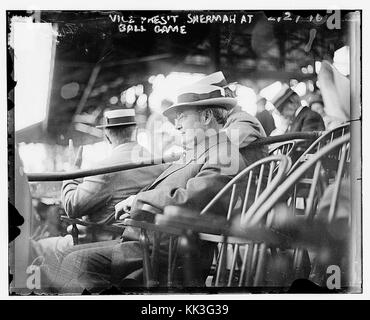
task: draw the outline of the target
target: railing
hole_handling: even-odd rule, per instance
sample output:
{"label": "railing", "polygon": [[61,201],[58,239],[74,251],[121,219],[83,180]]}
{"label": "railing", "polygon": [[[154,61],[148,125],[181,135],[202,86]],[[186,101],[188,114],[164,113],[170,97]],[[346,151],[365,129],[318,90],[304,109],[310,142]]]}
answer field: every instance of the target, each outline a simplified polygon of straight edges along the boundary
{"label": "railing", "polygon": [[[110,173],[143,167],[173,162],[179,159],[180,155],[173,155],[175,156],[162,157],[147,159],[141,162],[109,166],[91,169],[70,171],[71,172],[33,173],[26,173],[29,182],[44,181],[61,181],[80,178],[84,177]],[[259,139],[249,144],[246,148],[268,145],[295,139],[310,140],[312,141],[318,138],[322,132],[317,131],[315,132],[307,132],[289,133],[287,134],[269,137]]]}

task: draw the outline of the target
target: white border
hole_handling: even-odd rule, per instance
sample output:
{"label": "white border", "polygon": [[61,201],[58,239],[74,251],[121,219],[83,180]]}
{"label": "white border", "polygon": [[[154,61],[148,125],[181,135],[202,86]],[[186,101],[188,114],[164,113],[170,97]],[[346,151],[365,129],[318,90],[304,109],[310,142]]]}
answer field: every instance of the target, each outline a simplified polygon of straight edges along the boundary
{"label": "white border", "polygon": [[[367,142],[368,126],[368,116],[365,111],[363,115],[363,155],[363,278],[363,294],[339,294],[335,295],[329,294],[316,295],[300,294],[250,294],[174,295],[132,295],[110,296],[78,296],[18,297],[8,296],[7,235],[7,162],[7,134],[5,109],[6,111],[6,36],[6,10],[105,10],[109,9],[130,10],[181,10],[224,9],[233,10],[242,9],[247,10],[270,9],[363,9],[362,21],[363,35],[369,35],[368,21],[370,17],[369,10],[369,1],[362,0],[330,0],[290,1],[286,0],[274,1],[259,0],[250,2],[229,0],[225,1],[206,0],[201,2],[197,0],[177,1],[166,0],[144,1],[124,1],[120,0],[90,1],[64,0],[57,3],[45,0],[4,0],[0,4],[0,37],[1,67],[2,81],[0,81],[0,89],[2,100],[2,109],[0,119],[0,178],[0,270],[0,299],[35,300],[64,300],[72,298],[76,300],[106,300],[110,299],[119,300],[150,300],[154,299],[167,300],[200,299],[214,301],[222,299],[229,300],[264,300],[287,299],[295,300],[306,299],[318,299],[322,300],[333,299],[343,300],[364,299],[370,299],[370,267],[370,247],[369,239],[370,227],[369,223],[370,218],[365,209],[370,208],[370,198],[365,184],[369,179],[369,167],[366,163],[369,155],[369,146]],[[363,89],[363,106],[368,106],[370,101],[369,75],[369,37],[363,37]]]}

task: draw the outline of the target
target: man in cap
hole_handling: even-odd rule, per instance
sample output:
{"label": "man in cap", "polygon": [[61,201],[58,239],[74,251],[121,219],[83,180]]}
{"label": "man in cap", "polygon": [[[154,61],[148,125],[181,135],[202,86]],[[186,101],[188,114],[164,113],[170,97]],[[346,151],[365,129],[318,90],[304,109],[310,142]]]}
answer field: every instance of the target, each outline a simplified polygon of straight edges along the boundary
{"label": "man in cap", "polygon": [[325,130],[324,122],[322,118],[318,113],[313,111],[309,108],[301,105],[300,97],[286,84],[284,84],[281,89],[271,101],[271,102],[280,113],[282,117],[288,120],[289,124],[287,132],[300,132],[317,131],[321,131]]}
{"label": "man in cap", "polygon": [[[69,217],[76,218],[85,217],[87,221],[94,222],[101,222],[106,220],[110,220],[114,221],[114,208],[116,204],[131,195],[135,194],[144,187],[152,182],[164,169],[166,165],[157,165],[146,167],[123,171],[86,177],[82,179],[74,179],[63,182],[61,199],[64,208]],[[141,160],[136,157],[150,158],[150,154],[140,147],[136,141],[135,132],[136,134],[135,109],[117,109],[104,112],[103,120],[105,122],[97,128],[103,128],[105,137],[112,148],[111,152],[103,161],[96,163],[96,167],[103,167],[107,166],[132,163]],[[112,234],[100,230],[94,233],[96,239],[86,239],[89,240],[100,241],[112,239]],[[88,230],[86,235],[90,236],[91,234]]]}
{"label": "man in cap", "polygon": [[275,130],[276,126],[275,125],[274,119],[270,112],[265,108],[267,100],[263,97],[259,97],[259,98],[256,103],[257,105],[257,110],[256,117],[260,122],[264,129],[267,136],[270,136],[271,132]]}
{"label": "man in cap", "polygon": [[[240,154],[238,147],[232,144],[227,137],[225,132],[221,132],[227,118],[227,111],[233,108],[237,102],[234,98],[226,97],[223,89],[217,86],[196,83],[186,88],[179,94],[177,103],[165,110],[164,115],[173,123],[182,135],[185,152],[182,158],[167,169],[151,184],[135,196],[127,199],[116,205],[117,216],[128,211],[132,219],[153,222],[154,215],[142,210],[146,204],[161,210],[170,205],[180,206],[191,210],[195,213],[200,212],[219,191],[237,174],[247,165]],[[84,288],[94,291],[115,285],[121,287],[124,280],[135,278],[141,273],[137,271],[142,268],[143,254],[140,246],[138,230],[126,226],[121,241],[111,242],[112,245],[91,247],[81,250],[73,250],[64,257],[60,269],[57,285],[63,285],[63,292],[81,292]],[[202,258],[199,264],[204,274],[208,272],[213,256],[212,248],[206,243],[199,248]],[[222,215],[227,215],[227,199],[222,199],[211,213]]]}

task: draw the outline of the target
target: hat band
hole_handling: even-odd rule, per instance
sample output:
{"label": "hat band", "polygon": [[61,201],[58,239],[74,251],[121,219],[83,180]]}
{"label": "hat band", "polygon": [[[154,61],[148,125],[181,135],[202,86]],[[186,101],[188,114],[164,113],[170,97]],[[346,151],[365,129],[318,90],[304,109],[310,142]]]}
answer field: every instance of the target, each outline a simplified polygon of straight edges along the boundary
{"label": "hat band", "polygon": [[225,79],[222,79],[220,82],[216,83],[212,83],[212,85],[220,87],[224,87],[228,86],[228,84]]}
{"label": "hat band", "polygon": [[217,90],[207,93],[197,94],[199,93],[185,93],[178,96],[177,103],[187,103],[210,99],[215,98],[219,98],[224,97],[221,90]]}
{"label": "hat band", "polygon": [[278,98],[274,104],[275,106],[278,110],[281,109],[284,103],[285,102],[295,93],[294,91],[290,89],[282,96]]}
{"label": "hat band", "polygon": [[125,117],[121,117],[111,118],[106,118],[106,125],[112,125],[119,124],[126,125],[124,124],[135,122],[135,117],[133,116],[129,116]]}

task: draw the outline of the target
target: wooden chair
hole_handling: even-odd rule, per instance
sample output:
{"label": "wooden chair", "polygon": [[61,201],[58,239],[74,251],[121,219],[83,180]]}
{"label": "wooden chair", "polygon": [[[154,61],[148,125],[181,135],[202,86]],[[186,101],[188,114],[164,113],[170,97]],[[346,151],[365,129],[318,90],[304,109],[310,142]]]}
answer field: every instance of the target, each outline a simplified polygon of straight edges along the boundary
{"label": "wooden chair", "polygon": [[348,133],[350,129],[350,123],[345,123],[331,130],[323,132],[318,139],[317,139],[308,147],[294,164],[290,170],[292,172],[298,168],[302,163],[306,161],[311,157],[315,155],[318,151],[326,145],[332,142],[336,139]]}
{"label": "wooden chair", "polygon": [[[327,233],[323,236],[318,236],[323,233],[322,221],[318,222],[315,219],[318,206],[325,191],[330,186],[332,191],[330,205],[328,211],[326,223],[328,227],[336,218],[338,198],[344,177],[349,182],[349,170],[350,152],[349,145],[350,135],[348,133],[333,140],[322,148],[288,176],[286,180],[278,187],[273,196],[263,203],[257,211],[252,220],[253,224],[269,215],[274,215],[274,208],[277,204],[282,202],[293,208],[296,201],[286,200],[286,194],[290,192],[296,186],[306,181],[306,173],[313,171],[312,181],[310,182],[304,209],[303,214],[298,217],[294,213],[289,215],[291,220],[290,233],[294,233],[294,237],[289,242],[289,246],[295,249],[294,256],[294,271],[298,270],[302,263],[302,254],[304,249],[312,248],[319,249],[328,238]],[[334,178],[328,181],[323,166],[326,160],[334,157],[338,159]],[[320,180],[325,180],[325,185],[324,190],[320,185]],[[296,197],[294,193],[290,197],[292,198]],[[246,224],[241,227],[248,227]]]}
{"label": "wooden chair", "polygon": [[[306,200],[309,195],[310,186],[315,183],[317,188],[322,192],[336,175],[338,165],[341,153],[341,149],[332,152],[327,156],[322,159],[321,163],[322,165],[320,169],[322,171],[318,183],[314,179],[315,173],[313,168],[306,171],[302,179],[292,187],[291,194],[292,194],[291,201],[293,201],[292,209],[295,214],[299,214],[299,208],[306,206]],[[350,131],[350,123],[346,123],[322,134],[318,139],[314,141],[308,149],[304,151],[302,155],[293,163],[289,173],[290,174],[296,170],[305,162],[316,155],[317,152],[325,146],[333,142],[337,138],[343,136]],[[314,204],[317,203],[318,199],[317,196],[314,200]]]}
{"label": "wooden chair", "polygon": [[[336,206],[343,177],[348,177],[347,165],[349,160],[349,133],[336,139],[321,149],[282,182],[268,198],[254,208],[250,208],[246,218],[242,219],[240,223],[235,223],[230,226],[217,221],[212,225],[207,225],[206,221],[196,223],[189,220],[184,222],[180,212],[165,215],[158,220],[169,227],[175,227],[184,230],[181,242],[185,255],[188,260],[187,265],[195,264],[194,243],[200,239],[211,241],[218,241],[221,245],[210,285],[218,287],[255,287],[260,288],[266,286],[267,266],[267,259],[279,256],[281,250],[294,249],[292,269],[288,270],[292,275],[291,280],[297,279],[301,277],[302,262],[304,249],[317,249],[327,244],[328,236],[321,222],[315,222],[314,218],[316,213],[317,205],[314,201],[323,161],[340,150],[340,157],[335,178],[332,182],[333,191],[331,198],[327,221],[328,225],[335,220]],[[309,197],[302,219],[297,219],[289,213],[285,226],[276,226],[274,222],[276,205],[282,202],[286,203],[286,194],[291,190],[293,185],[297,184],[312,167],[315,173],[314,180],[310,187]],[[193,279],[196,275],[194,267],[187,269],[187,279]],[[232,256],[227,254],[227,247],[232,248]],[[202,235],[205,229],[209,232],[207,236]]]}
{"label": "wooden chair", "polygon": [[[188,240],[196,233],[200,241],[212,242],[216,248],[215,265],[224,260],[228,245],[224,241],[226,227],[235,221],[246,221],[251,217],[253,212],[261,206],[284,179],[286,174],[290,167],[290,161],[286,156],[278,155],[259,160],[245,169],[232,179],[210,202],[200,213],[194,212],[187,209],[169,207],[165,209],[164,214],[156,214],[156,224],[128,219],[124,220],[125,225],[141,229],[141,236],[140,241],[142,246],[144,261],[144,282],[146,287],[150,288],[163,285],[159,278],[163,270],[159,270],[160,237],[164,234],[169,238],[167,249],[168,256],[166,269],[167,277],[165,286],[172,287],[179,264],[179,257],[183,262],[182,267],[184,271],[184,287],[191,287],[205,286],[199,271],[191,258],[192,254],[185,246],[194,243]],[[229,200],[228,212],[223,217],[212,216],[212,209],[225,195]],[[221,275],[216,272],[215,286],[220,284]],[[155,233],[151,243],[148,231]],[[188,224],[194,229],[189,233],[187,228]],[[199,256],[199,250],[193,250],[195,254]],[[259,250],[257,244],[254,250]],[[218,228],[214,233],[216,224]],[[175,214],[176,219],[172,219]],[[184,255],[189,257],[184,259]]]}

